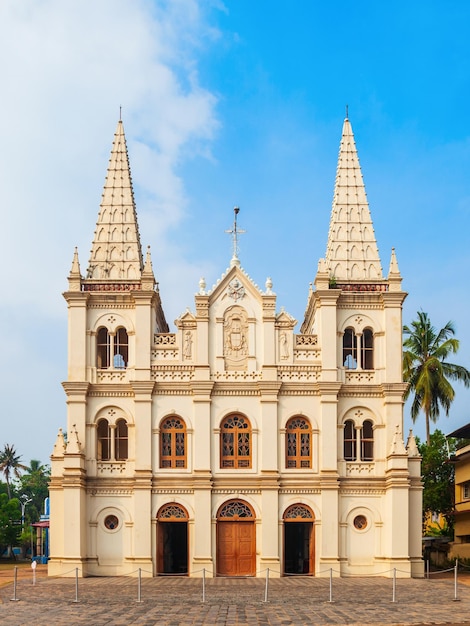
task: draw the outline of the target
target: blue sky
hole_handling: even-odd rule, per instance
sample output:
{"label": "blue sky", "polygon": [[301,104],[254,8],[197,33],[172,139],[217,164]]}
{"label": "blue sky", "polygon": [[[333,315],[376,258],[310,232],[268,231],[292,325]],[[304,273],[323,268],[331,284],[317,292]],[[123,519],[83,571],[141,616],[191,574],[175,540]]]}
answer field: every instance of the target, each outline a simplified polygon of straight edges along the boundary
{"label": "blue sky", "polygon": [[[240,240],[240,256],[243,267],[260,286],[271,275],[281,305],[301,323],[310,282],[314,279],[318,260],[325,252],[340,135],[346,104],[354,131],[384,270],[387,274],[391,249],[394,245],[407,292],[403,322],[410,323],[419,308],[427,311],[436,327],[454,320],[462,347],[455,360],[470,367],[469,296],[465,278],[469,270],[470,182],[470,145],[467,115],[470,98],[470,65],[467,29],[470,18],[468,1],[352,2],[213,0],[175,0],[164,2],[145,0],[4,0],[0,5],[0,67],[3,85],[0,103],[0,200],[3,228],[0,312],[5,334],[1,369],[3,417],[0,444],[13,443],[26,462],[35,457],[47,463],[58,427],[66,422],[65,396],[60,384],[66,377],[66,305],[60,294],[65,291],[74,248],[77,244],[83,273],[86,268],[114,131],[122,104],[143,245],[149,244],[169,323],[192,304],[201,275],[210,287],[228,266],[232,244],[224,230],[231,227],[234,205],[240,205],[239,225],[248,232]],[[446,433],[470,421],[466,408],[470,391],[458,388],[450,419],[442,417],[438,425]]]}

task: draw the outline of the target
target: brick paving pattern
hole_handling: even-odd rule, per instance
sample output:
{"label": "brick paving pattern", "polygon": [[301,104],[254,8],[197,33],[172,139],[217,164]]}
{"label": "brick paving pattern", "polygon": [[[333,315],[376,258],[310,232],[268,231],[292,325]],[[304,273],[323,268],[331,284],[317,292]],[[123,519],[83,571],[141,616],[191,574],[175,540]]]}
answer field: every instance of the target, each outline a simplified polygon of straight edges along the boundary
{"label": "brick paving pattern", "polygon": [[141,602],[138,603],[138,579],[123,578],[87,578],[78,580],[78,603],[74,578],[56,579],[39,578],[33,587],[31,578],[18,580],[16,592],[17,601],[12,601],[14,590],[12,582],[0,587],[0,625],[5,626],[49,626],[66,625],[163,626],[290,626],[342,624],[355,625],[470,624],[470,586],[458,584],[458,602],[454,601],[454,583],[453,578],[424,580],[398,579],[396,583],[396,602],[392,602],[393,584],[391,579],[379,578],[333,579],[332,590],[333,603],[329,603],[330,579],[297,577],[293,578],[269,579],[268,603],[264,602],[265,592],[265,579],[229,579],[219,578],[206,580],[206,601],[202,603],[202,579],[176,578],[162,578],[142,579]]}

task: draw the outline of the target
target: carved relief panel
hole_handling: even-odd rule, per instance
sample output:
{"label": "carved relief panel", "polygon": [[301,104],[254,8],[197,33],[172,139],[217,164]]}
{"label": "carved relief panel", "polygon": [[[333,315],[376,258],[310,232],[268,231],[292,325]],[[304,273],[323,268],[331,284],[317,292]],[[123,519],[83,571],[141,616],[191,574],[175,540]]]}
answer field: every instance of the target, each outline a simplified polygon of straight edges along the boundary
{"label": "carved relief panel", "polygon": [[224,358],[226,370],[247,370],[248,345],[248,324],[246,311],[241,306],[233,306],[225,311],[224,318]]}

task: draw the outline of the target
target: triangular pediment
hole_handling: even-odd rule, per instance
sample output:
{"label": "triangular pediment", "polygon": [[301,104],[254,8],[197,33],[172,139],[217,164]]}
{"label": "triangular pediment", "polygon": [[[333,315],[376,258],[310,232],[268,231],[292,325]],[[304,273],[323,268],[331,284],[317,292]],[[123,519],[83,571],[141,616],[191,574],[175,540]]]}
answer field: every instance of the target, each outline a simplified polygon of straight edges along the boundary
{"label": "triangular pediment", "polygon": [[278,327],[293,329],[297,323],[296,319],[283,309],[277,314],[275,319],[277,328]]}
{"label": "triangular pediment", "polygon": [[194,314],[188,309],[180,317],[175,320],[175,324],[178,329],[183,328],[192,327],[196,327],[196,318]]}
{"label": "triangular pediment", "polygon": [[243,301],[247,299],[254,299],[261,303],[264,294],[247,273],[241,268],[237,266],[232,266],[224,273],[214,286],[208,293],[210,306],[216,301],[226,301],[226,304],[236,304],[243,305]]}

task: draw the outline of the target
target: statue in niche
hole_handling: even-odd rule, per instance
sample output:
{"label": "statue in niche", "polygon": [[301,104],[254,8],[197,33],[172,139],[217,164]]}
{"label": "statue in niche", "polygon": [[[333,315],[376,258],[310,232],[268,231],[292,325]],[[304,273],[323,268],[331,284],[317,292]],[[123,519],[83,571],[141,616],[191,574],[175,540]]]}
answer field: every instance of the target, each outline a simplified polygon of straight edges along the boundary
{"label": "statue in niche", "polygon": [[281,359],[285,360],[289,358],[289,349],[287,333],[286,332],[282,332],[280,336],[280,353]]}
{"label": "statue in niche", "polygon": [[248,345],[248,327],[246,311],[240,307],[236,306],[226,311],[224,322],[224,349],[225,365],[227,370],[243,370],[247,368]]}
{"label": "statue in niche", "polygon": [[192,342],[193,344],[192,336],[192,332],[188,329],[185,333],[184,341],[183,354],[184,358],[187,359],[191,359],[192,355]]}

